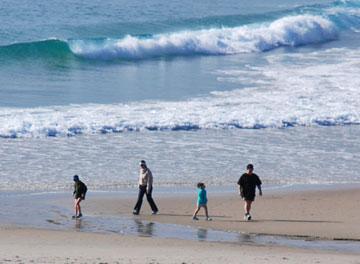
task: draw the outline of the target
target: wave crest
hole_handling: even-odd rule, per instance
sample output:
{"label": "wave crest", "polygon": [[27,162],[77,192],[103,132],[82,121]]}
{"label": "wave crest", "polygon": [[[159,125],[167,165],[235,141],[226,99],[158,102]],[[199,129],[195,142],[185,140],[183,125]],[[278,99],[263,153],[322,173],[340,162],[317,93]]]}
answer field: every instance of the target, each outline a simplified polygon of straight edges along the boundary
{"label": "wave crest", "polygon": [[101,43],[92,42],[81,40],[75,40],[69,41],[69,45],[72,52],[77,56],[89,59],[106,60],[123,59],[127,60],[166,56],[212,55],[227,55],[241,53],[258,52],[270,50],[282,46],[295,46],[325,42],[336,39],[338,34],[335,25],[330,21],[319,16],[303,15],[299,16],[287,17],[275,21],[271,24],[258,26],[245,26],[230,28],[211,29],[194,31],[187,31],[169,34],[162,34],[156,35],[150,38],[142,38],[131,36],[127,36],[120,40],[106,40]]}
{"label": "wave crest", "polygon": [[[154,35],[150,32],[138,32],[139,35],[130,35],[131,31],[121,33],[122,37],[125,33],[129,34],[119,39],[110,38],[84,39],[72,39],[64,40],[52,39],[23,43],[18,43],[0,47],[0,60],[5,59],[13,60],[24,59],[52,59],[68,61],[76,58],[98,60],[139,60],[157,57],[210,55],[226,55],[244,53],[269,51],[278,47],[308,45],[330,41],[337,39],[342,32],[351,31],[355,34],[359,34],[360,24],[360,5],[358,1],[336,1],[332,3],[321,5],[317,4],[297,7],[273,13],[255,14],[248,16],[225,16],[213,18],[201,19],[195,21],[180,21],[181,27],[187,29],[179,32],[178,27],[174,27],[172,33],[161,33]],[[114,32],[119,35],[117,28],[113,28]],[[160,28],[155,32],[162,32]]]}

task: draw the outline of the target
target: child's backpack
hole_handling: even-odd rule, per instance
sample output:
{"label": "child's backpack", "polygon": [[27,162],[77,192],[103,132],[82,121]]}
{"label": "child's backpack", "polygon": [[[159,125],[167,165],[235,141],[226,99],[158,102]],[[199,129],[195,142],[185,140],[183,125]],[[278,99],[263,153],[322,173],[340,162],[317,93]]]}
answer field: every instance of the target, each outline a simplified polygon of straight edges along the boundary
{"label": "child's backpack", "polygon": [[83,200],[85,200],[85,197],[88,189],[86,185],[84,183],[82,184],[83,186],[82,185],[83,193]]}

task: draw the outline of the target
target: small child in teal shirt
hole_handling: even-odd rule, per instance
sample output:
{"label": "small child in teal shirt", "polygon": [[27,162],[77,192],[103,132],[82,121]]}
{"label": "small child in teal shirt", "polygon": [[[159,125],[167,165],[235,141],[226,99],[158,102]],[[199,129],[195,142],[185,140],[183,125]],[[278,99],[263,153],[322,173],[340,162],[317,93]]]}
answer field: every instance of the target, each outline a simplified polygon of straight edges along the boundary
{"label": "small child in teal shirt", "polygon": [[201,182],[200,181],[197,185],[198,191],[197,206],[195,211],[193,215],[193,220],[200,220],[197,218],[197,214],[201,208],[202,207],[204,208],[207,222],[213,220],[208,216],[207,201],[207,196],[205,188],[205,184]]}

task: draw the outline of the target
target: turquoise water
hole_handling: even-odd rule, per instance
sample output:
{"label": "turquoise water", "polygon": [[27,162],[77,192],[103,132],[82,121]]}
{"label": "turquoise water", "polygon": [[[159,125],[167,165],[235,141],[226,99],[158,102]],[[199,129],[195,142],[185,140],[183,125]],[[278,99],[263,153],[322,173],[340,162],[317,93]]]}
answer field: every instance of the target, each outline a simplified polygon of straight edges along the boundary
{"label": "turquoise water", "polygon": [[[222,75],[217,72],[248,64],[256,66],[266,64],[266,59],[262,53],[284,47],[296,47],[341,40],[349,32],[353,34],[360,25],[358,14],[359,3],[355,1],[271,1],[264,3],[260,1],[214,1],[210,3],[203,1],[194,2],[186,1],[116,1],[81,3],[74,1],[27,1],[23,0],[14,5],[12,1],[2,1],[0,33],[0,107],[26,108],[30,107],[93,103],[98,104],[137,102],[144,100],[185,100],[200,96],[205,97],[212,91],[224,91],[247,87],[244,83],[218,82]],[[348,46],[346,39],[344,43],[333,45],[341,47]],[[292,48],[290,52],[308,53]],[[303,26],[306,34],[297,28]],[[309,50],[319,50],[318,46]]]}
{"label": "turquoise water", "polygon": [[[321,0],[317,1],[303,0],[288,1],[284,0],[261,1],[257,0],[250,2],[242,0],[210,1],[165,1],[161,0],[147,1],[102,1],[96,0],[89,2],[82,2],[71,0],[59,1],[55,0],[49,1],[42,0],[36,1],[20,0],[15,3],[9,0],[4,0],[1,4],[0,14],[2,21],[0,29],[1,39],[1,45],[7,45],[13,43],[32,42],[52,38],[64,39],[119,38],[125,35],[143,35],[166,32],[172,32],[193,27],[200,27],[228,25],[239,25],[243,20],[243,23],[256,22],[256,17],[260,18],[267,14],[286,11],[303,5],[326,4],[332,2]],[[255,21],[250,18],[255,16]]]}
{"label": "turquoise water", "polygon": [[[158,183],[163,186],[182,184],[190,186],[200,178],[215,185],[231,185],[248,162],[254,162],[269,184],[342,183],[358,182],[358,132],[360,121],[360,33],[360,1],[306,1],[302,0],[242,1],[105,1],[80,2],[71,0],[59,1],[6,1],[0,3],[0,190],[9,191],[23,190],[48,191],[67,189],[67,177],[81,173],[94,189],[109,190],[132,185],[136,177],[138,160],[147,159],[160,177]],[[279,167],[288,178],[278,175]],[[239,164],[241,171],[232,167],[234,163]],[[312,173],[313,177],[307,178],[306,173]]]}
{"label": "turquoise water", "polygon": [[42,1],[38,2],[22,1],[16,5],[9,1],[3,1],[1,10],[0,45],[0,138],[56,136],[147,130],[176,130],[286,127],[290,126],[345,125],[359,124],[359,93],[356,87],[360,84],[358,60],[359,56],[360,1],[272,1],[264,3],[260,1],[222,1],[193,3],[181,1],[124,2],[120,1],[81,3],[73,1]]}

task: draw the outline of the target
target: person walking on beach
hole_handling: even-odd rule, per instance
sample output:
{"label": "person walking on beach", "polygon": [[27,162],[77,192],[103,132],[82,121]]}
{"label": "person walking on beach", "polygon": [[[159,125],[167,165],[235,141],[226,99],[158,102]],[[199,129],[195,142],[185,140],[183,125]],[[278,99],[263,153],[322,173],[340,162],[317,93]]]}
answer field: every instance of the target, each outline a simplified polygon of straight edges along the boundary
{"label": "person walking on beach", "polygon": [[251,206],[254,200],[255,200],[256,192],[256,187],[258,187],[259,191],[259,195],[262,196],[262,192],[261,185],[262,183],[259,177],[254,173],[253,174],[254,167],[252,164],[248,164],[247,167],[247,172],[242,175],[239,179],[238,182],[239,187],[240,185],[240,194],[241,198],[245,201],[244,208],[245,213],[244,220],[248,220],[247,221],[251,220],[250,209],[251,211]]}
{"label": "person walking on beach", "polygon": [[153,178],[152,173],[148,167],[147,166],[145,160],[140,160],[140,165],[139,187],[138,199],[136,204],[133,210],[133,215],[137,215],[141,212],[140,211],[142,205],[143,197],[146,193],[147,200],[152,210],[152,214],[154,215],[158,213],[158,209],[152,197],[153,182]]}
{"label": "person walking on beach", "polygon": [[206,187],[204,183],[200,182],[197,185],[198,191],[197,206],[193,215],[193,220],[200,220],[197,218],[197,214],[201,208],[204,208],[205,212],[206,220],[208,221],[210,221],[213,220],[209,217],[208,213],[207,202],[207,193],[205,189]]}
{"label": "person walking on beach", "polygon": [[85,196],[87,191],[87,186],[81,181],[80,180],[78,175],[74,175],[73,177],[74,183],[74,192],[73,190],[74,201],[75,215],[71,218],[75,219],[76,218],[77,219],[82,217],[81,207],[80,204],[82,200],[85,200]]}

